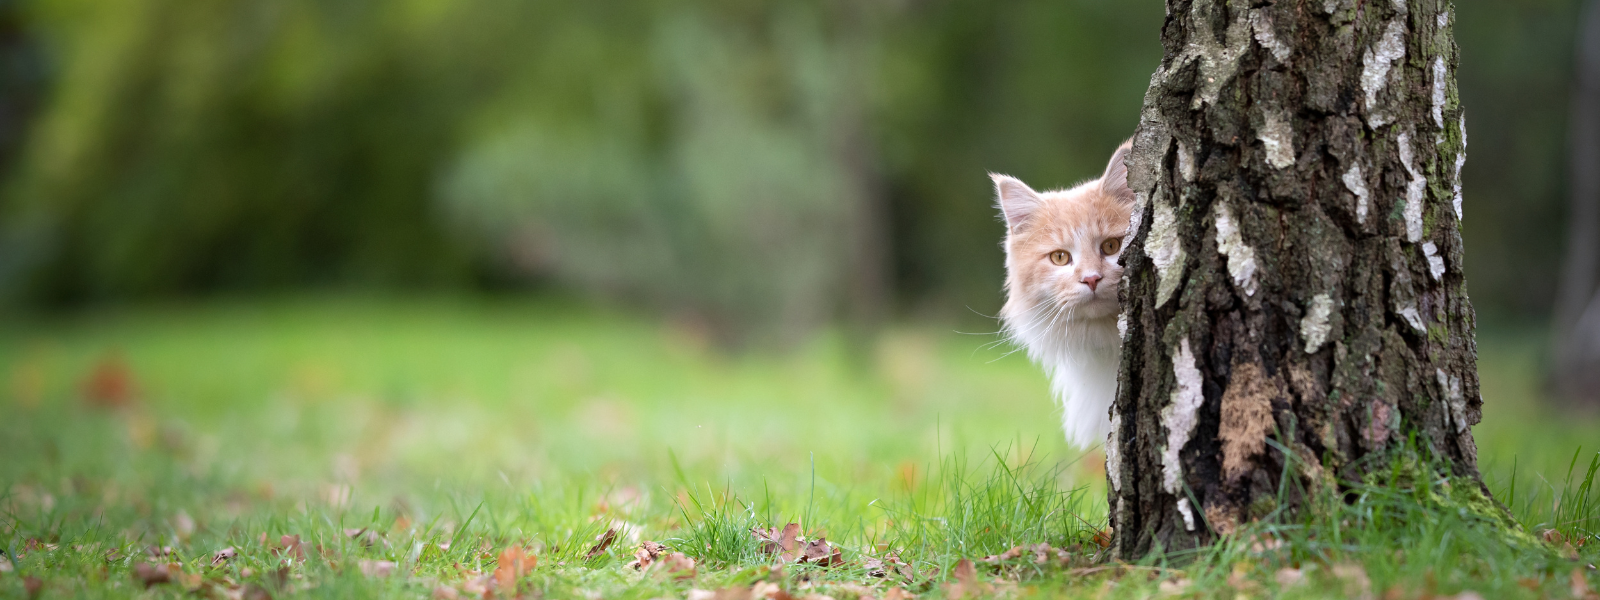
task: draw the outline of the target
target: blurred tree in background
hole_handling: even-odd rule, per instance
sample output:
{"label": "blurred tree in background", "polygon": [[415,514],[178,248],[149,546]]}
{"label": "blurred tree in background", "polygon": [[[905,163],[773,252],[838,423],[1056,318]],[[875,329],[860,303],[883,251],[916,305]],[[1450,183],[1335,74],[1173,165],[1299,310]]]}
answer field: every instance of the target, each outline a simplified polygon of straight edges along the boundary
{"label": "blurred tree in background", "polygon": [[[885,314],[991,314],[1000,301],[1001,255],[985,171],[1007,172],[1044,186],[1064,186],[1095,173],[1111,148],[1132,133],[1143,92],[1159,57],[1159,2],[921,0],[770,2],[715,0],[556,2],[418,0],[191,4],[160,0],[0,0],[0,178],[0,296],[12,307],[56,307],[208,293],[339,287],[495,289],[533,284],[652,308],[700,320],[731,339],[788,339],[835,318],[869,324]],[[1564,131],[1576,0],[1469,1],[1458,2],[1462,89],[1472,135],[1465,228],[1474,301],[1487,314],[1539,318],[1549,311],[1562,241],[1550,233],[1562,214]]]}

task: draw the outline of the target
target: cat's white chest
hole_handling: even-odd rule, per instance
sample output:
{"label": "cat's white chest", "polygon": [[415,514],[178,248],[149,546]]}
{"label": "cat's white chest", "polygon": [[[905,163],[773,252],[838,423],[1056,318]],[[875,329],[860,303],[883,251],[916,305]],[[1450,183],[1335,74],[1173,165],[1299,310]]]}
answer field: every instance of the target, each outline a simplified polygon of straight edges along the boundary
{"label": "cat's white chest", "polygon": [[1022,339],[1030,357],[1043,368],[1051,381],[1052,392],[1062,409],[1063,430],[1069,443],[1079,447],[1089,447],[1103,443],[1110,429],[1109,409],[1115,397],[1120,356],[1120,338],[1114,318],[1068,322]]}

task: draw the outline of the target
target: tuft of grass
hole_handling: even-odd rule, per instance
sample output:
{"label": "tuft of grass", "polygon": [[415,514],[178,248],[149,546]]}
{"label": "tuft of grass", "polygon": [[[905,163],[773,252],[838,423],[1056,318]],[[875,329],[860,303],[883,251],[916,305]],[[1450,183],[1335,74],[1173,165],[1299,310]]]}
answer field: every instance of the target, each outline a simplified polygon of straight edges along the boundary
{"label": "tuft of grass", "polygon": [[957,558],[997,555],[1015,546],[1044,543],[1061,548],[1086,546],[1105,525],[1105,511],[1100,501],[1090,501],[1087,486],[1067,486],[1065,474],[1076,462],[1050,462],[1030,448],[1025,453],[1018,448],[1016,453],[994,449],[976,465],[964,455],[945,456],[921,485],[908,485],[892,497],[874,504],[888,517],[882,534],[872,541],[875,548],[896,552],[901,558],[914,561],[930,561],[947,568]]}

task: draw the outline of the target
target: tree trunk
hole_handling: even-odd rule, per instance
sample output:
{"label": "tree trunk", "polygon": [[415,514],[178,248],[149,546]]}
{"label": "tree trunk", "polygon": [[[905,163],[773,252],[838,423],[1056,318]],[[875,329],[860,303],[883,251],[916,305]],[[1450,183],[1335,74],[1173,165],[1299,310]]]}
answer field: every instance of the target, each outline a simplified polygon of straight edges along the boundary
{"label": "tree trunk", "polygon": [[1147,94],[1128,172],[1140,200],[1126,262],[1123,353],[1107,455],[1113,523],[1123,557],[1203,545],[1276,507],[1284,469],[1301,484],[1284,491],[1291,508],[1300,501],[1292,490],[1358,479],[1414,437],[1457,476],[1478,482],[1472,426],[1481,418],[1472,311],[1462,271],[1460,170],[1467,141],[1454,76],[1458,59],[1451,6],[1445,0],[1279,0],[1245,3],[1216,0],[1168,0],[1163,39],[1166,53]]}
{"label": "tree trunk", "polygon": [[1554,382],[1559,395],[1571,404],[1600,407],[1600,291],[1595,282],[1600,275],[1600,0],[1591,0],[1587,5],[1578,31],[1575,81],[1570,118],[1570,214],[1567,255],[1558,292],[1554,323],[1555,352],[1556,356]]}

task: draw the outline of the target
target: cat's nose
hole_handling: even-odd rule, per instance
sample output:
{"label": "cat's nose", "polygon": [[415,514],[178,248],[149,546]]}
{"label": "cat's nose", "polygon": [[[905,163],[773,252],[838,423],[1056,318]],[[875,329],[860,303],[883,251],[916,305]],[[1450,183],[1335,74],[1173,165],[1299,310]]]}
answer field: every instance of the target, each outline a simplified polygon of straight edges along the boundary
{"label": "cat's nose", "polygon": [[1082,283],[1083,283],[1089,286],[1092,292],[1096,291],[1098,283],[1102,280],[1102,276],[1095,274],[1090,274],[1082,279]]}

